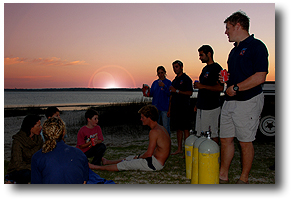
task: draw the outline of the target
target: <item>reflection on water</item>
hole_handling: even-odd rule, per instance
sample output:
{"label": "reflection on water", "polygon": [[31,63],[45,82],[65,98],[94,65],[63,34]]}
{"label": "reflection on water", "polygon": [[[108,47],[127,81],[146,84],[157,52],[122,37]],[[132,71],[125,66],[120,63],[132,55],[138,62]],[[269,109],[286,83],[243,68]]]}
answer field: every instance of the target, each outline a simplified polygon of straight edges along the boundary
{"label": "reflection on water", "polygon": [[39,106],[43,106],[56,105],[64,108],[65,109],[69,107],[80,106],[96,105],[112,103],[120,103],[125,102],[140,101],[146,98],[142,96],[142,92],[136,91],[48,91],[32,91],[34,92],[28,91],[14,92],[8,91],[4,91],[4,105],[7,109],[7,107],[16,107]]}
{"label": "reflection on water", "polygon": [[[153,99],[148,97],[143,97],[142,92],[140,91],[4,91],[4,108],[23,107],[28,107],[33,106],[37,107],[58,106],[62,110],[78,110],[83,109],[82,107],[101,105],[115,103],[137,102],[144,101],[150,101]],[[196,97],[197,93],[194,92],[192,97]]]}

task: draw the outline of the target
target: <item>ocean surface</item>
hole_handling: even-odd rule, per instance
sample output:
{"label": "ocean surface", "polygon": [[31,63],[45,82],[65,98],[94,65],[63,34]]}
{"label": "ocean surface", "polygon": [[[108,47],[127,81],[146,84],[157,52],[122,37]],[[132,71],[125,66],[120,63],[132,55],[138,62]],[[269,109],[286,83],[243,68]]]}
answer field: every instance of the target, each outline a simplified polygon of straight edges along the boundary
{"label": "ocean surface", "polygon": [[[122,91],[116,91],[106,90],[104,91],[4,91],[4,108],[27,107],[38,107],[57,106],[60,110],[64,110],[81,109],[82,106],[86,107],[92,105],[102,105],[114,103],[141,102],[139,101],[152,101],[152,98],[142,96],[142,91],[128,91],[130,90]],[[196,92],[194,92],[192,97],[196,97]]]}
{"label": "ocean surface", "polygon": [[147,100],[151,101],[151,98],[147,98],[143,96],[141,91],[4,91],[4,108],[19,107],[26,107],[33,106],[38,107],[54,105],[55,106],[71,106],[94,105],[114,103],[120,103],[131,102],[136,101]]}

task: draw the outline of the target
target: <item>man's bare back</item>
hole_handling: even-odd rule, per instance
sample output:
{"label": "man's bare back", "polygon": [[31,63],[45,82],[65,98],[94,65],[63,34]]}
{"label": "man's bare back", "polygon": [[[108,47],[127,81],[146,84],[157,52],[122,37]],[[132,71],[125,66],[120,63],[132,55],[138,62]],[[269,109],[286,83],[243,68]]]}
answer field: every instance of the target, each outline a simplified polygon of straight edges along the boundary
{"label": "man's bare back", "polygon": [[[134,169],[135,170],[139,169],[148,171],[149,170],[160,170],[163,168],[166,161],[170,154],[171,146],[171,142],[170,137],[168,133],[165,128],[157,123],[158,115],[158,111],[156,107],[151,105],[146,105],[138,112],[141,113],[141,118],[142,124],[150,127],[151,129],[149,133],[149,144],[146,152],[141,155],[137,156],[130,156],[128,162],[122,162],[127,159],[112,160],[108,160],[103,157],[102,161],[105,166],[98,166],[89,164],[90,169],[101,170],[115,171],[124,170],[130,170]],[[135,159],[139,159],[136,161],[141,162],[137,165]],[[147,117],[142,113],[147,113],[145,114],[150,115]],[[144,163],[144,159],[146,160],[148,164]],[[152,156],[152,161],[150,162],[149,160]],[[154,121],[150,116],[151,115]],[[152,166],[155,165],[156,167]]]}
{"label": "man's bare back", "polygon": [[156,136],[156,147],[154,151],[153,156],[158,160],[160,164],[164,165],[165,161],[166,161],[170,154],[171,144],[170,136],[169,135],[164,127],[158,124],[150,131],[149,136],[149,138],[151,134],[155,134]]}

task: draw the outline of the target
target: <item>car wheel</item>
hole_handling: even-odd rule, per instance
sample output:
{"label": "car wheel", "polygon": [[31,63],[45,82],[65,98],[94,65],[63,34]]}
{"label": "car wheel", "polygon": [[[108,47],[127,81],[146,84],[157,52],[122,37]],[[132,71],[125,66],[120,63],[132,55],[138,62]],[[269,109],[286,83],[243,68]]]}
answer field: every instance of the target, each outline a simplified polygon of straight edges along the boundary
{"label": "car wheel", "polygon": [[275,136],[275,117],[271,115],[269,115],[262,117],[260,120],[259,129],[263,135],[268,136]]}

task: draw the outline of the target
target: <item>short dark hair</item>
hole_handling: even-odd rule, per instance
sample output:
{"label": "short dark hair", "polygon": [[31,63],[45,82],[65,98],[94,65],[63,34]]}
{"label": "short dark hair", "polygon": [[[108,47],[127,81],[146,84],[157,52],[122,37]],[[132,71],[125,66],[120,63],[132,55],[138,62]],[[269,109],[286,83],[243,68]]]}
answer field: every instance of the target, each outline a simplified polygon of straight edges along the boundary
{"label": "short dark hair", "polygon": [[91,109],[88,109],[85,113],[85,119],[87,124],[87,120],[89,117],[89,119],[93,118],[94,115],[98,115],[98,112],[96,110],[89,108]]}
{"label": "short dark hair", "polygon": [[183,63],[179,60],[177,60],[173,62],[172,65],[177,64],[181,67],[183,67]]}
{"label": "short dark hair", "polygon": [[244,30],[249,31],[249,24],[250,20],[248,16],[242,11],[238,11],[234,13],[225,20],[224,23],[228,23],[228,22],[234,26],[238,23],[239,23]]}
{"label": "short dark hair", "polygon": [[162,66],[158,66],[157,69],[157,73],[158,71],[159,70],[163,70],[166,74],[166,71],[164,67]]}
{"label": "short dark hair", "polygon": [[54,106],[50,106],[52,107],[49,107],[46,109],[45,114],[46,118],[52,117],[56,112],[60,112],[58,108]]}
{"label": "short dark hair", "polygon": [[21,130],[25,132],[28,137],[31,133],[30,132],[31,128],[33,128],[40,119],[41,121],[41,117],[37,115],[27,115],[24,119],[21,126]]}
{"label": "short dark hair", "polygon": [[213,59],[214,52],[211,46],[207,45],[203,45],[198,49],[199,53],[200,51],[204,51],[202,52],[207,55],[209,51],[211,54],[211,58]]}
{"label": "short dark hair", "polygon": [[145,105],[147,106],[143,106],[138,112],[138,113],[142,114],[146,117],[151,119],[153,121],[157,122],[159,117],[158,110],[154,105]]}

